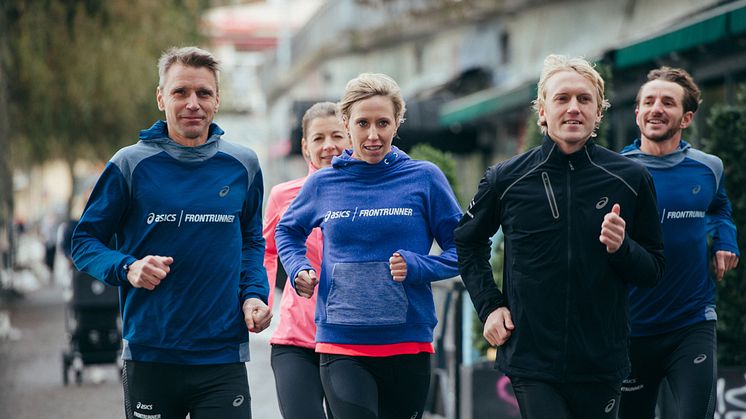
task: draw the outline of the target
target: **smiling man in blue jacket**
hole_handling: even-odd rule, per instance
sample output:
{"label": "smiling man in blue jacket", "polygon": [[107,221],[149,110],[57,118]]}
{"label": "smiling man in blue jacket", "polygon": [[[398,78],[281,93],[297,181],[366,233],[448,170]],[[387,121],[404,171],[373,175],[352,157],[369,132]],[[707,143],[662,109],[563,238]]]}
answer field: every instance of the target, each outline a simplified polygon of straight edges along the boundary
{"label": "smiling man in blue jacket", "polygon": [[[663,279],[653,288],[631,287],[629,293],[631,334],[630,358],[633,370],[624,383],[620,419],[654,419],[659,385],[663,377],[667,379],[677,404],[681,419],[714,417],[716,387],[715,284],[709,271],[709,262],[711,254],[716,280],[722,280],[724,273],[736,267],[739,255],[730,203],[725,192],[723,163],[718,157],[696,150],[682,138],[682,131],[689,126],[700,103],[700,91],[690,75],[682,69],[663,67],[649,72],[647,82],[641,86],[636,99],[636,121],[641,133],[640,138],[623,150],[624,155],[647,166],[655,182],[667,264]],[[712,246],[708,252],[708,236],[712,237]]]}
{"label": "smiling man in blue jacket", "polygon": [[110,285],[119,287],[123,327],[123,381],[126,418],[182,418],[189,414],[192,419],[251,417],[250,398],[245,362],[249,360],[249,332],[260,332],[270,324],[271,312],[267,305],[268,283],[263,263],[264,244],[261,215],[263,189],[261,172],[255,152],[220,139],[223,132],[212,120],[219,106],[218,63],[210,53],[195,47],[171,48],[162,55],[158,64],[160,80],[156,93],[157,105],[167,118],[140,132],[140,141],[115,153],[96,184],[73,237],[72,255],[77,268]]}

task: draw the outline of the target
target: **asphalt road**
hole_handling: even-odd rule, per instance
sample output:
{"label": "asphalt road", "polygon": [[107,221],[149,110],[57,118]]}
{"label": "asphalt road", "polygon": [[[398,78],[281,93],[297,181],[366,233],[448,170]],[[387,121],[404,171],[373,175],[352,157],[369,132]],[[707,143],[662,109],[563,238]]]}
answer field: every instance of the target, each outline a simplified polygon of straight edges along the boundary
{"label": "asphalt road", "polygon": [[[47,287],[26,293],[22,298],[5,298],[0,304],[0,311],[10,318],[12,327],[17,332],[7,336],[0,336],[0,418],[27,419],[108,418],[123,418],[123,394],[118,374],[120,368],[115,364],[87,367],[84,371],[82,385],[75,385],[73,376],[68,387],[62,384],[62,354],[68,347],[64,318],[65,301],[61,287]],[[251,362],[247,364],[252,396],[253,419],[281,419],[275,393],[274,380],[269,362],[269,338],[273,329],[271,328],[258,335],[251,334]]]}

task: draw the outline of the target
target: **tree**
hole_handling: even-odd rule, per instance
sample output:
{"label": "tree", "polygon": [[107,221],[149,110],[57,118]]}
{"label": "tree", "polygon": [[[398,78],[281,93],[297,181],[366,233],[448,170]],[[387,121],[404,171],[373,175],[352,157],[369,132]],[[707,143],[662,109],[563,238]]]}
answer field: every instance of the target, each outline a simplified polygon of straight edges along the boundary
{"label": "tree", "polygon": [[106,159],[115,150],[136,140],[137,131],[146,127],[159,116],[154,97],[158,79],[155,64],[160,52],[173,45],[193,44],[199,42],[199,24],[201,13],[208,4],[205,0],[102,2],[94,0],[18,0],[6,6],[4,15],[8,24],[7,34],[8,52],[7,61],[11,148],[14,164],[34,164],[53,158],[63,158],[71,168],[76,159]]}
{"label": "tree", "polygon": [[[741,247],[746,243],[746,188],[742,185],[746,185],[746,85],[742,85],[735,105],[718,104],[713,107],[707,121],[710,131],[710,136],[705,142],[708,152],[716,155],[722,159],[725,170],[725,187],[731,201],[734,221],[738,232],[738,242]],[[725,365],[746,365],[746,353],[742,350],[746,345],[746,274],[743,257],[735,270],[726,274],[724,278],[718,285],[718,361]]]}
{"label": "tree", "polygon": [[410,150],[409,156],[413,159],[429,161],[439,167],[444,174],[456,196],[457,201],[461,202],[455,191],[458,191],[457,176],[455,161],[452,154],[440,150],[426,143],[419,143]]}
{"label": "tree", "polygon": [[[8,124],[7,72],[8,55],[7,26],[4,9],[0,11],[0,150],[7,150],[0,154],[0,272],[11,265],[13,250],[11,233],[13,229],[12,225],[13,201],[12,174],[8,150],[10,144]],[[0,292],[4,283],[0,281]]]}

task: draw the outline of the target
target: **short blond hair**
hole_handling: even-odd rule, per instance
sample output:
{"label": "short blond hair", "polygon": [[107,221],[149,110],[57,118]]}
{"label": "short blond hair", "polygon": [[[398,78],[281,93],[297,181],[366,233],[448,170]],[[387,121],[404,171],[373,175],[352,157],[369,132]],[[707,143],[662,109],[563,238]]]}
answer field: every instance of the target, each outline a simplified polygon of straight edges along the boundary
{"label": "short blond hair", "polygon": [[[550,78],[558,73],[565,71],[573,71],[579,74],[591,82],[595,89],[595,93],[599,115],[603,116],[603,111],[609,108],[610,104],[604,95],[605,85],[604,80],[592,64],[582,57],[568,57],[564,55],[558,55],[552,54],[545,58],[541,75],[537,87],[537,97],[532,103],[534,111],[538,114],[540,110],[545,106],[546,96],[546,83]],[[546,122],[542,123],[540,118],[537,122],[543,135],[547,132]],[[598,128],[598,122],[595,127]]]}
{"label": "short blond hair", "polygon": [[404,115],[406,111],[406,106],[402,96],[400,88],[394,79],[385,74],[377,73],[362,73],[347,83],[344,94],[338,105],[339,111],[343,120],[349,120],[351,107],[356,103],[374,96],[382,96],[387,97],[392,101],[396,122],[400,123],[404,121]]}

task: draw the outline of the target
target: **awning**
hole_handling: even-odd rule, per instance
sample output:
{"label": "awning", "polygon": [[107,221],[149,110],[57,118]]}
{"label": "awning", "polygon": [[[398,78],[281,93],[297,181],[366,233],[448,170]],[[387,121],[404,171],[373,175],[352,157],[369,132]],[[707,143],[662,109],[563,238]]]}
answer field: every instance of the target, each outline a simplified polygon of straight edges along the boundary
{"label": "awning", "polygon": [[729,15],[730,32],[733,34],[740,34],[746,32],[746,7],[730,12]]}
{"label": "awning", "polygon": [[536,82],[521,85],[517,87],[506,89],[490,88],[449,102],[443,105],[439,113],[439,119],[440,125],[444,126],[471,121],[483,117],[493,115],[497,113],[522,107],[529,108],[532,100],[536,99]]}
{"label": "awning", "polygon": [[746,6],[716,15],[692,24],[683,26],[662,35],[619,49],[615,53],[614,63],[616,68],[622,69],[648,62],[672,52],[679,52],[725,39],[731,35],[746,32]]}

